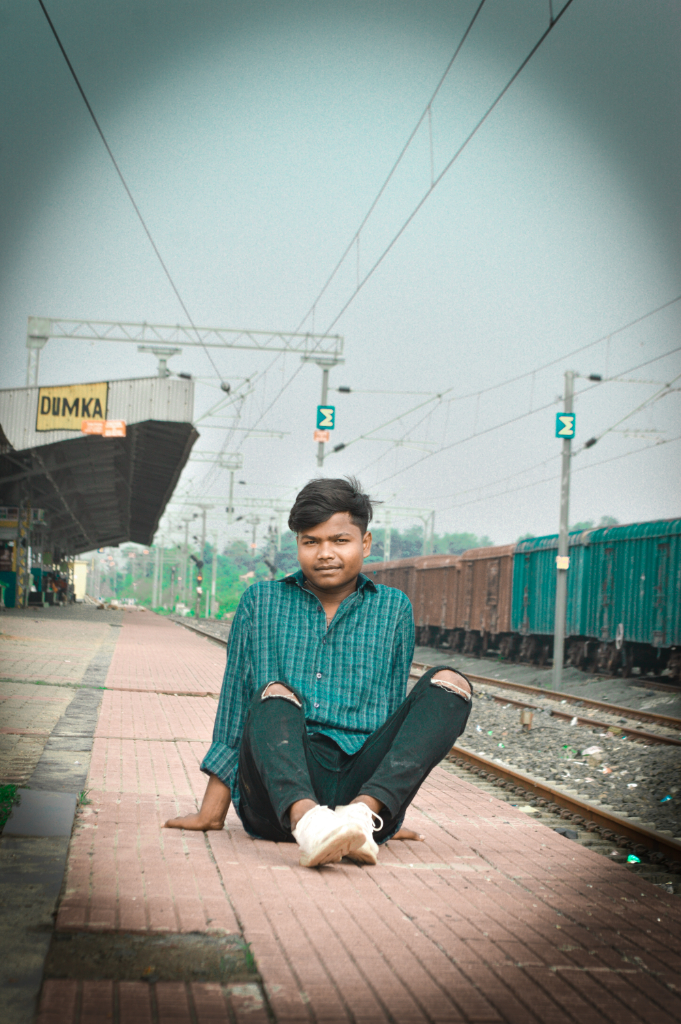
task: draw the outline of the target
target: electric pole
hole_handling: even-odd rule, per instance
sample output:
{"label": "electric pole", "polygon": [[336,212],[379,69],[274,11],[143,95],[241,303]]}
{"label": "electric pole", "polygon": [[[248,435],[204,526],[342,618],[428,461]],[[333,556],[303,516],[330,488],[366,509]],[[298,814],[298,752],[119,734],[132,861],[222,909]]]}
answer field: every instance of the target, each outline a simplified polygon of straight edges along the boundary
{"label": "electric pole", "polygon": [[562,674],[564,654],[567,596],[567,577],[569,565],[568,548],[568,527],[571,457],[571,440],[574,435],[574,422],[571,417],[573,410],[574,380],[575,371],[565,371],[564,409],[565,423],[563,431],[569,431],[562,439],[560,515],[558,543],[555,608],[554,643],[552,685],[554,690],[560,691],[562,683]]}
{"label": "electric pole", "polygon": [[247,523],[252,526],[252,541],[250,546],[253,553],[253,557],[255,557],[255,551],[257,547],[257,528],[261,521],[261,520],[256,514],[246,519]]}
{"label": "electric pole", "polygon": [[208,613],[208,617],[215,617],[217,605],[216,598],[217,565],[218,543],[218,535],[215,533],[213,541],[212,573],[211,584],[211,598]]}
{"label": "electric pole", "polygon": [[163,597],[164,561],[164,542],[162,539],[159,554],[158,585],[158,602],[159,606],[163,607]]}
{"label": "electric pole", "polygon": [[202,523],[200,554],[199,561],[197,562],[198,576],[201,577],[196,589],[195,617],[200,619],[200,606],[203,589],[202,585],[202,571],[205,551],[206,535],[206,523],[207,509],[214,507],[211,505],[198,505],[201,509]]}
{"label": "electric pole", "polygon": [[[343,363],[345,359],[341,359],[334,355],[304,355],[300,358],[305,362],[315,362],[322,370],[321,406],[327,406],[328,398],[328,377],[330,368]],[[322,469],[325,455],[324,446],[326,442],[319,440],[317,450],[317,466]]]}
{"label": "electric pole", "polygon": [[384,561],[390,561],[391,549],[391,519],[390,512],[386,511],[385,517],[384,538]]}
{"label": "electric pole", "polygon": [[158,607],[158,587],[159,565],[159,544],[157,541],[154,551],[154,569],[152,589],[151,605],[152,609]]}
{"label": "electric pole", "polygon": [[184,605],[187,606],[189,598],[189,575],[188,538],[188,530],[190,521],[189,517],[184,519],[185,529],[185,534],[183,550],[182,565],[182,600]]}

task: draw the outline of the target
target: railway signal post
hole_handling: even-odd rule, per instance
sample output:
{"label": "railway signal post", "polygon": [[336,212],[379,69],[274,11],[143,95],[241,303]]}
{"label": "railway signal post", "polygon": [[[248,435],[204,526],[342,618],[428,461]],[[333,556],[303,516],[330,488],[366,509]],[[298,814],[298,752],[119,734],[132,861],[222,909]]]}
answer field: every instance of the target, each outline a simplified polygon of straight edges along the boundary
{"label": "railway signal post", "polygon": [[325,450],[324,446],[326,442],[319,435],[326,433],[328,438],[328,430],[333,429],[335,425],[335,408],[328,405],[328,377],[330,368],[343,363],[344,359],[339,358],[335,355],[306,354],[301,357],[304,362],[315,362],[322,370],[322,380],[321,403],[317,408],[317,429],[315,433],[315,438],[318,442],[317,453],[317,467],[323,468]]}
{"label": "railway signal post", "polygon": [[556,562],[556,588],[552,686],[554,690],[561,690],[564,653],[567,595],[567,575],[569,566],[568,545],[568,526],[571,456],[571,441],[575,433],[575,415],[573,411],[574,379],[575,371],[565,371],[564,407],[563,413],[558,413],[556,421],[556,436],[562,438],[561,488],[558,551]]}

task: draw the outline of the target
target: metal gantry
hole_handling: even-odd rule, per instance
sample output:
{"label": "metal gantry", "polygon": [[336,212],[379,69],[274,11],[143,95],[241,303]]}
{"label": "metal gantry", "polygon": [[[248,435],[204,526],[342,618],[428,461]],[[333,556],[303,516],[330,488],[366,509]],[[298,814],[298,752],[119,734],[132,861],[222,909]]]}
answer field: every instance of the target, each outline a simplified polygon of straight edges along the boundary
{"label": "metal gantry", "polygon": [[337,335],[272,331],[179,325],[166,325],[112,321],[82,320],[29,316],[26,345],[28,350],[26,386],[37,386],[38,382],[40,352],[49,339],[84,340],[141,344],[149,351],[165,346],[185,348],[242,349],[270,352],[289,352],[311,357],[329,357],[337,361],[343,350],[343,336]]}

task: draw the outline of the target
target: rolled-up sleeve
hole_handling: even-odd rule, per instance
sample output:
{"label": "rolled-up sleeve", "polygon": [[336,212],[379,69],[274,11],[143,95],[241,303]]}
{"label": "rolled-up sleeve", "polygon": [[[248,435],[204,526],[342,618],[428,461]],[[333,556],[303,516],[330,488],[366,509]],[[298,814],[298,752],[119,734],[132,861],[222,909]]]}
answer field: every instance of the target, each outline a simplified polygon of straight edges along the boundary
{"label": "rolled-up sleeve", "polygon": [[399,701],[404,700],[413,658],[415,642],[415,631],[412,605],[406,598],[395,629],[392,654],[392,673],[393,685],[399,692]]}
{"label": "rolled-up sleeve", "polygon": [[213,733],[212,743],[200,766],[205,774],[214,774],[234,792],[242,734],[254,686],[254,678],[251,647],[252,625],[251,601],[248,590],[242,598],[234,618],[230,632],[225,670]]}

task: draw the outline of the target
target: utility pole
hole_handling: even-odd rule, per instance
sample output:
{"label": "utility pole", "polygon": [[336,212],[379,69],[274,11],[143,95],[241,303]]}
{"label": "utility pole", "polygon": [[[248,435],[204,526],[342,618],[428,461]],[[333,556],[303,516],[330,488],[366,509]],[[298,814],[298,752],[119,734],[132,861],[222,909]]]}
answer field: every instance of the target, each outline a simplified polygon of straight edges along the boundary
{"label": "utility pole", "polygon": [[185,535],[183,548],[182,567],[182,602],[187,607],[189,598],[189,573],[188,540],[188,530],[190,521],[189,517],[184,519],[185,529]]}
{"label": "utility pole", "polygon": [[151,609],[158,607],[158,587],[159,565],[159,545],[157,541],[154,550],[154,571],[152,584]]}
{"label": "utility pole", "polygon": [[218,535],[215,533],[213,543],[212,574],[211,583],[211,599],[208,611],[208,617],[214,617],[216,613],[216,609],[217,605],[216,600],[217,563],[218,543]]}
{"label": "utility pole", "polygon": [[384,561],[390,561],[391,549],[391,519],[390,512],[386,511],[385,517],[384,540]]}
{"label": "utility pole", "polygon": [[[158,584],[158,598],[159,606],[163,608],[164,574],[164,541],[161,540],[159,555]],[[171,594],[171,606],[172,604],[172,592]]]}
{"label": "utility pole", "polygon": [[[330,368],[343,363],[345,359],[341,359],[334,355],[306,355],[301,356],[302,361],[307,362],[315,362],[322,370],[321,406],[326,406],[328,401],[328,377]],[[317,451],[317,466],[321,469],[323,466],[325,453],[324,448],[325,442],[319,441]]]}
{"label": "utility pole", "polygon": [[252,541],[250,546],[255,558],[255,552],[257,545],[257,528],[261,521],[261,520],[256,514],[247,518],[246,522],[253,527],[252,534]]}
{"label": "utility pole", "polygon": [[[206,538],[206,523],[207,509],[214,507],[211,505],[198,505],[201,509],[202,522],[201,543],[199,560],[202,564],[199,567],[199,575],[203,575],[201,571],[204,559]],[[203,587],[197,586],[196,592],[195,613],[196,619],[200,618],[200,606]]]}
{"label": "utility pole", "polygon": [[234,473],[243,467],[243,455],[239,452],[235,453],[230,453],[219,459],[218,464],[229,471],[230,476],[229,489],[229,500],[227,512],[228,514],[228,524],[231,525],[233,521],[234,505]]}
{"label": "utility pole", "polygon": [[270,524],[268,527],[268,554],[263,556],[263,560],[270,570],[270,580],[275,580],[277,571],[276,562],[277,538],[278,529]]}
{"label": "utility pole", "polygon": [[[571,452],[571,439],[574,434],[574,423],[571,432],[562,439],[561,487],[559,528],[556,585],[553,663],[552,686],[554,690],[561,691],[564,653],[567,595],[567,577],[569,564],[568,549],[568,530]],[[564,414],[573,414],[574,381],[575,371],[565,371]]]}
{"label": "utility pole", "polygon": [[177,354],[181,353],[182,349],[178,347],[147,345],[138,345],[138,352],[143,353],[149,353],[155,355],[158,359],[157,375],[161,378],[166,378],[171,375],[167,363],[168,359]]}

